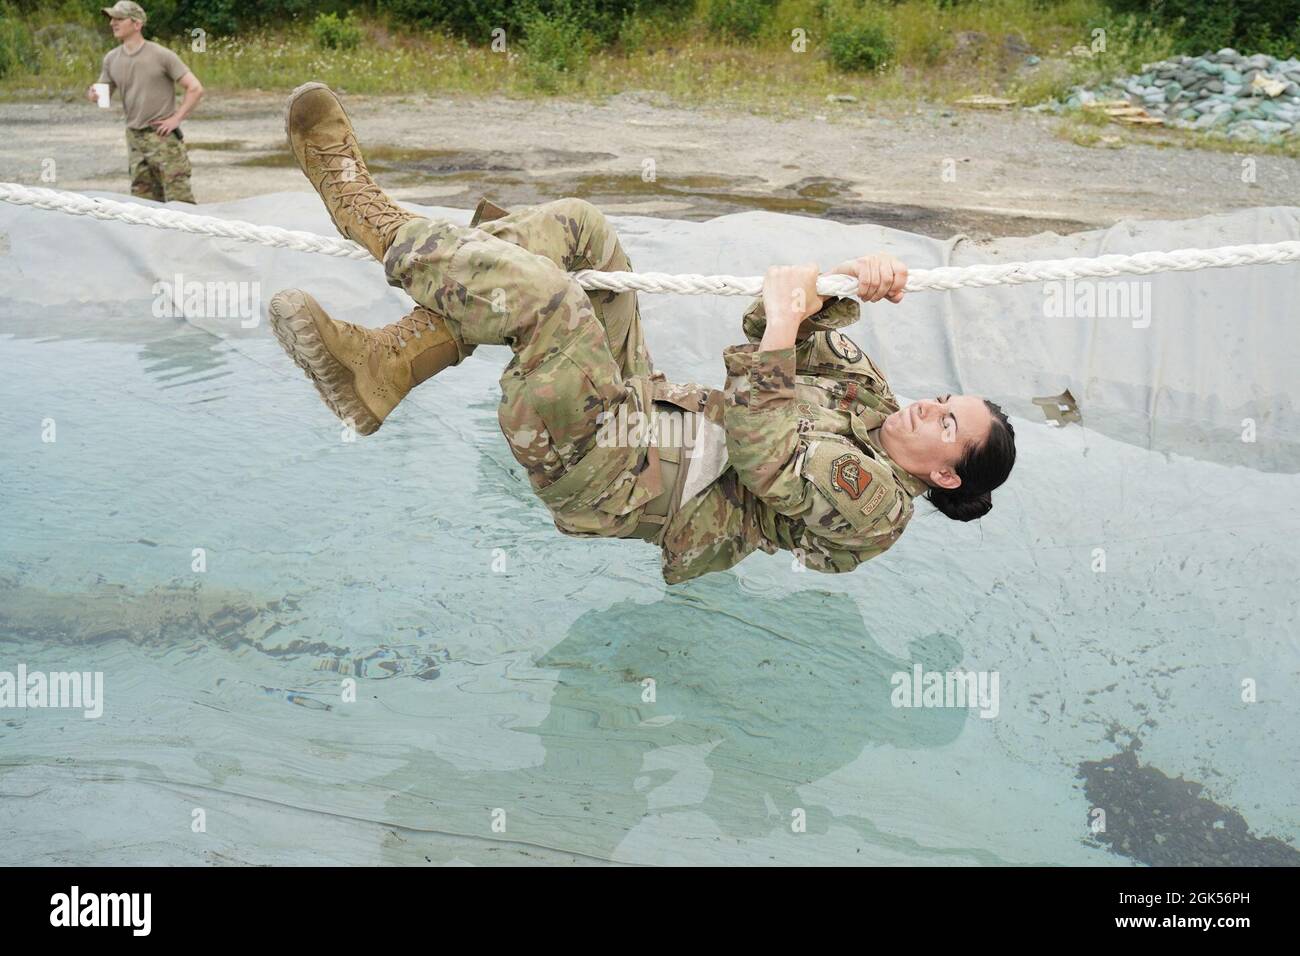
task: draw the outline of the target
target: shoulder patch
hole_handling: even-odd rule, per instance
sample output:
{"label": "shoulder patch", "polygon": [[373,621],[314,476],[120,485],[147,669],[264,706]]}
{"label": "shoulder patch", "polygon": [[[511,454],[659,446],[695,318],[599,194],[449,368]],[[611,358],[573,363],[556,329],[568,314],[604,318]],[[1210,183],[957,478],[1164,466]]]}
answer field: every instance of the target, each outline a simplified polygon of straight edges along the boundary
{"label": "shoulder patch", "polygon": [[845,454],[836,458],[831,464],[831,485],[854,500],[859,499],[871,482],[871,473],[864,467],[860,458],[853,454]]}
{"label": "shoulder patch", "polygon": [[834,354],[849,364],[855,364],[863,358],[863,352],[854,342],[841,332],[833,330],[827,333],[826,340],[828,346]]}
{"label": "shoulder patch", "polygon": [[818,493],[803,520],[810,526],[849,528],[855,533],[875,535],[885,512],[894,502],[898,488],[890,467],[877,460],[865,456],[860,447],[837,437],[815,438],[809,442],[801,466],[801,475],[815,487]]}

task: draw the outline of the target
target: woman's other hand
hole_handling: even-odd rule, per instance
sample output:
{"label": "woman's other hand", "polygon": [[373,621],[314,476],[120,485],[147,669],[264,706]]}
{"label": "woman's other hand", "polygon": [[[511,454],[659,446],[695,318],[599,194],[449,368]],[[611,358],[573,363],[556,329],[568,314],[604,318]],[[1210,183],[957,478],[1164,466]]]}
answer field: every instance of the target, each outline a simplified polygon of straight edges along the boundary
{"label": "woman's other hand", "polygon": [[822,308],[824,298],[815,291],[820,269],[815,262],[801,265],[772,266],[766,272],[763,284],[763,300],[766,319],[769,326],[773,324],[798,326],[807,316],[814,314]]}
{"label": "woman's other hand", "polygon": [[908,277],[907,267],[902,261],[890,255],[881,253],[847,261],[836,267],[832,273],[848,275],[857,278],[859,283],[858,296],[862,301],[875,302],[885,299],[896,304],[902,300]]}

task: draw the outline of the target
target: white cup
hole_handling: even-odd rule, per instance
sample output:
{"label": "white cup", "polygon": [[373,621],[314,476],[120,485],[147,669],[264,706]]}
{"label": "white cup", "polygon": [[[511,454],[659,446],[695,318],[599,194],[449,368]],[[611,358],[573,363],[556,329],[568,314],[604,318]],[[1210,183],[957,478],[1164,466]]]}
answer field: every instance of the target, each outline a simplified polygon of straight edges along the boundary
{"label": "white cup", "polygon": [[110,108],[110,85],[107,83],[94,83],[93,87],[98,98],[98,107],[104,109]]}

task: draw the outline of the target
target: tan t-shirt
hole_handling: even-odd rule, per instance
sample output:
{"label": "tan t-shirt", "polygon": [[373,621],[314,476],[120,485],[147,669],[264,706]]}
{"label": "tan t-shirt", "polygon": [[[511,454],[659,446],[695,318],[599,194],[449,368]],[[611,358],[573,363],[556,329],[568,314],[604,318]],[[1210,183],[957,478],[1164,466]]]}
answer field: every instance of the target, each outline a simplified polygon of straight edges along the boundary
{"label": "tan t-shirt", "polygon": [[133,55],[120,45],[109,51],[104,57],[99,82],[106,82],[120,90],[124,106],[127,127],[131,129],[148,129],[152,121],[170,116],[176,109],[175,84],[190,70],[174,52],[152,41],[146,41]]}

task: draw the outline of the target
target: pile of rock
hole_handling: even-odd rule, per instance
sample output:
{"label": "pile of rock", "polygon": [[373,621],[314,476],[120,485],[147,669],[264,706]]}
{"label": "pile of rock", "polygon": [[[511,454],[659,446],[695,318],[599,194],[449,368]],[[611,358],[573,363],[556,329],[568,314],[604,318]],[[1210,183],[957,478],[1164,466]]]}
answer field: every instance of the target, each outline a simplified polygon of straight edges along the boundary
{"label": "pile of rock", "polygon": [[1231,49],[1224,49],[1215,54],[1197,57],[1186,56],[1145,66],[1143,73],[1114,81],[1109,85],[1090,90],[1075,88],[1064,105],[1076,108],[1127,94],[1130,100],[1171,126],[1208,131],[1238,139],[1273,142],[1285,136],[1300,134],[1300,59],[1282,60],[1262,54],[1246,57]]}

